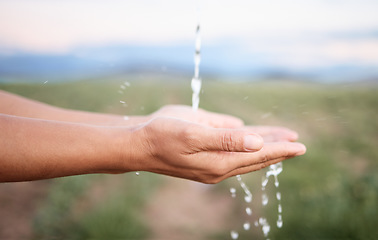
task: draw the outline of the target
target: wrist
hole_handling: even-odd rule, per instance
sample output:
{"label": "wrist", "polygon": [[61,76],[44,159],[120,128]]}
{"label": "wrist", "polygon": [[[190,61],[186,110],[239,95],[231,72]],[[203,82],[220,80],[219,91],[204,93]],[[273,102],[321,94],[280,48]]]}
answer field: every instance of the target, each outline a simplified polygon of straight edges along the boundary
{"label": "wrist", "polygon": [[143,140],[141,136],[141,129],[145,124],[137,124],[131,127],[118,127],[110,128],[111,133],[109,135],[109,147],[111,148],[112,156],[110,164],[112,173],[121,173],[135,171],[139,171],[143,170],[143,165],[142,167],[141,161],[144,157],[143,156]]}

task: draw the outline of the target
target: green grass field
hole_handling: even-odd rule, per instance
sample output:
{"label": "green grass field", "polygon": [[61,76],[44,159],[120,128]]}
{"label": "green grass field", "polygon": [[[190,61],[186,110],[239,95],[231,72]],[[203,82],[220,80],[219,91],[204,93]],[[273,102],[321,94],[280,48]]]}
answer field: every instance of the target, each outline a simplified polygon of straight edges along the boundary
{"label": "green grass field", "polygon": [[[300,135],[300,141],[306,144],[308,151],[305,156],[284,162],[284,171],[279,176],[280,183],[279,190],[282,194],[283,216],[284,225],[281,230],[274,226],[277,216],[277,203],[274,196],[276,190],[271,178],[267,188],[270,201],[266,207],[261,208],[261,178],[263,171],[248,174],[242,177],[255,195],[251,209],[257,209],[260,214],[266,216],[271,226],[270,239],[376,239],[378,235],[378,148],[378,95],[377,86],[365,86],[354,84],[326,85],[288,81],[242,82],[233,83],[213,80],[204,82],[200,103],[200,107],[208,110],[230,114],[240,117],[248,124],[265,125],[281,125],[297,130]],[[164,179],[157,175],[144,173],[138,177],[131,173],[117,176],[98,175],[71,177],[53,180],[48,197],[34,220],[34,230],[36,239],[81,239],[85,238],[98,239],[146,239],[150,233],[139,213],[147,201],[154,201],[150,197]],[[116,113],[126,115],[151,113],[166,104],[183,104],[190,105],[191,97],[190,82],[182,79],[174,80],[151,79],[142,81],[133,77],[117,79],[48,84],[1,84],[0,89],[12,92],[58,106],[90,111]],[[252,227],[250,231],[241,230],[245,218],[243,198],[237,198],[233,216],[230,216],[230,227],[219,233],[212,233],[207,237],[215,239],[230,239],[229,230],[235,226],[239,226],[240,239],[262,238],[260,228],[254,228],[253,223],[259,217],[256,213],[251,220]],[[229,186],[239,188],[235,179],[229,179],[217,185],[214,191],[229,195]],[[120,95],[120,84],[127,80],[130,84]],[[127,107],[120,104],[120,100],[127,102]]]}

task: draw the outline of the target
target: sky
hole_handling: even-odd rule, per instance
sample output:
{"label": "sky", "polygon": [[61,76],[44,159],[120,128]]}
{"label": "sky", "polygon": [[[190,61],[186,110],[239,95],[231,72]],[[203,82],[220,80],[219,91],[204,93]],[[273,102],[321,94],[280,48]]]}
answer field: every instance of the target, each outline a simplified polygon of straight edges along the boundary
{"label": "sky", "polygon": [[20,51],[33,53],[56,54],[65,54],[83,46],[101,46],[115,44],[170,46],[193,42],[196,23],[200,21],[203,47],[230,42],[244,52],[256,55],[264,55],[267,62],[290,69],[305,69],[311,67],[320,67],[336,63],[378,66],[378,1],[374,0],[227,0],[199,0],[195,1],[159,0],[101,0],[0,0],[0,55],[11,55]]}

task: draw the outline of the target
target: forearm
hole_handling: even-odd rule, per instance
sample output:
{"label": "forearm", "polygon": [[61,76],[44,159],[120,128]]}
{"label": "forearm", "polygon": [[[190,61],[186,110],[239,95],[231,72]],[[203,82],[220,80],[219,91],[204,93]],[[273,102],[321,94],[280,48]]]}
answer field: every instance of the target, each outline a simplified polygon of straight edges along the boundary
{"label": "forearm", "polygon": [[25,181],[83,174],[108,172],[113,173],[119,172],[120,160],[120,156],[127,156],[127,148],[122,148],[123,154],[120,153],[122,146],[126,145],[129,138],[127,128],[100,127],[91,125],[66,123],[60,122],[39,120],[27,118],[17,117],[0,114],[0,182],[13,181]]}
{"label": "forearm", "polygon": [[69,122],[93,124],[96,125],[119,126],[129,126],[137,124],[146,120],[146,117],[138,116],[127,117],[113,114],[96,113],[74,110],[60,108],[36,101],[24,98],[23,97],[6,92],[0,90],[0,113],[17,116],[50,120]]}

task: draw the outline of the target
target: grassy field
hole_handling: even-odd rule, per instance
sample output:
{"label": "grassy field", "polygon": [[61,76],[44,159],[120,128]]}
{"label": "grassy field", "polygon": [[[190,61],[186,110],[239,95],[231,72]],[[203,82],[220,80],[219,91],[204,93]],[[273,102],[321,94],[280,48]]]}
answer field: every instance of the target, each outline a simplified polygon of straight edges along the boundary
{"label": "grassy field", "polygon": [[[284,162],[284,170],[279,176],[280,183],[279,190],[282,194],[283,216],[283,228],[274,227],[277,216],[277,203],[274,196],[276,191],[271,178],[267,188],[270,201],[266,207],[261,207],[261,178],[265,171],[248,174],[242,177],[254,194],[252,206],[254,213],[249,220],[252,226],[250,231],[242,230],[242,224],[246,221],[245,206],[240,193],[234,202],[233,214],[229,217],[230,227],[221,232],[211,233],[203,239],[230,239],[230,229],[236,229],[240,235],[239,239],[262,239],[261,227],[254,227],[254,222],[261,216],[266,216],[271,226],[270,239],[376,239],[378,235],[378,160],[378,94],[377,86],[365,86],[353,84],[333,85],[325,85],[287,81],[246,82],[231,83],[213,80],[204,82],[199,107],[213,111],[231,114],[242,118],[247,124],[287,126],[298,131],[300,135],[300,141],[306,144],[308,151],[305,156]],[[36,239],[50,238],[65,239],[81,239],[85,238],[102,239],[147,239],[150,235],[150,231],[139,214],[154,192],[158,190],[165,178],[152,174],[143,173],[140,177],[130,174],[115,176],[96,175],[64,178],[54,180],[45,203],[34,219],[34,230]],[[141,81],[136,76],[119,79],[48,84],[2,84],[0,88],[12,92],[58,106],[93,111],[115,113],[127,115],[151,113],[166,104],[191,104],[190,82],[180,79],[176,81],[170,80],[153,79]],[[228,196],[230,187],[234,187],[241,193],[236,180],[232,178],[219,184],[212,190]],[[119,86],[126,81],[130,83],[123,91]],[[120,104],[120,100],[125,101],[127,106]]]}

